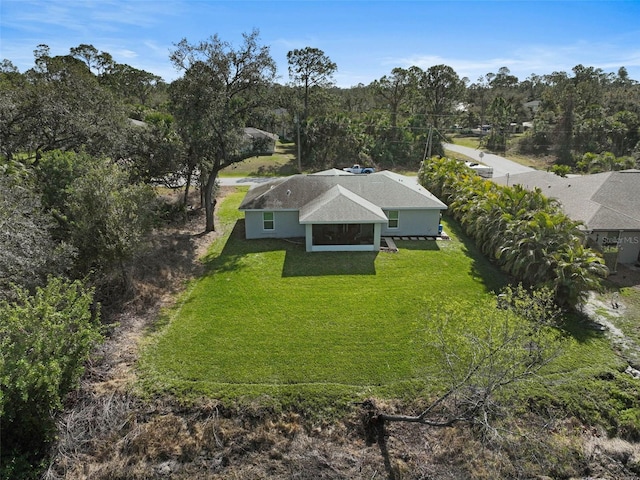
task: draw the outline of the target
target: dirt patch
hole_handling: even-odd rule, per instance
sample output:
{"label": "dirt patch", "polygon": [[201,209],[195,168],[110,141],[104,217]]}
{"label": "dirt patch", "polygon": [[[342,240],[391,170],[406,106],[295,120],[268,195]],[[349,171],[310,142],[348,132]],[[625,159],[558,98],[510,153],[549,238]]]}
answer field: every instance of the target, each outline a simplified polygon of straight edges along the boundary
{"label": "dirt patch", "polygon": [[621,287],[634,287],[640,291],[640,267],[630,265],[620,264],[617,267],[617,273],[609,276],[608,281],[614,285]]}
{"label": "dirt patch", "polygon": [[[598,294],[592,291],[582,309],[583,313],[592,321],[595,327],[601,326],[602,330],[606,333],[619,355],[629,363],[633,376],[640,376],[640,347],[637,334],[634,334],[634,316],[637,317],[638,307],[636,298],[640,297],[640,268],[633,266],[621,264],[618,268],[618,272],[608,277],[606,282],[605,292]],[[621,294],[622,288],[631,289],[632,295]]]}

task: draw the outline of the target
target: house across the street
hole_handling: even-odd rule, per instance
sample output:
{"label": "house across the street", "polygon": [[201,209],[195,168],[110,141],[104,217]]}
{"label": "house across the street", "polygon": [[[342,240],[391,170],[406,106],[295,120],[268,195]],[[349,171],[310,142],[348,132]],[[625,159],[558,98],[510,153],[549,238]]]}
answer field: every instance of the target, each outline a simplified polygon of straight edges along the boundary
{"label": "house across the street", "polygon": [[592,242],[605,252],[605,258],[615,255],[613,259],[606,262],[614,272],[617,263],[633,264],[640,261],[640,170],[629,170],[608,172],[564,178],[546,171],[534,171],[492,179],[497,183],[513,185],[518,184],[529,190],[539,188],[545,196],[559,200],[565,214],[573,220],[582,222],[584,231]]}
{"label": "house across the street", "polygon": [[278,139],[278,135],[252,127],[246,127],[244,130],[244,144],[248,150],[255,149],[264,155],[270,155],[274,153],[276,144]]}
{"label": "house across the street", "polygon": [[300,174],[278,179],[255,186],[249,190],[239,208],[245,215],[246,239],[269,238],[296,238],[305,237],[306,251],[379,251],[383,236],[439,236],[441,211],[448,207],[412,178],[386,171],[364,175],[353,174],[335,169],[308,175]]}

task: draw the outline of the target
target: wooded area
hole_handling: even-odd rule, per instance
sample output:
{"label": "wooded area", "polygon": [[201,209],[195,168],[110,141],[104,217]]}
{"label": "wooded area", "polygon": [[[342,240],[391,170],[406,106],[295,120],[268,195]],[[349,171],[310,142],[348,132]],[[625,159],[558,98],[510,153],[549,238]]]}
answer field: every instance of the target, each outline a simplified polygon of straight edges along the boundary
{"label": "wooded area", "polygon": [[[83,364],[106,331],[100,316],[135,295],[129,275],[151,229],[185,217],[192,185],[198,187],[206,214],[205,232],[214,230],[215,184],[222,169],[263,151],[260,141],[247,144],[243,128],[252,126],[298,143],[298,169],[310,171],[356,163],[417,171],[425,158],[444,154],[442,141],[454,135],[481,135],[487,149],[500,152],[509,149],[552,158],[555,163],[580,173],[637,167],[640,156],[640,83],[628,77],[624,66],[611,75],[596,67],[577,65],[569,72],[555,72],[518,79],[506,67],[473,81],[461,77],[449,66],[398,68],[369,84],[343,89],[335,87],[332,76],[338,68],[321,50],[309,47],[288,53],[290,83],[277,84],[277,70],[268,48],[253,31],[236,47],[215,36],[193,44],[185,39],[176,44],[170,59],[183,75],[169,85],[155,74],[115,62],[110,54],[84,44],[71,48],[68,55],[53,57],[45,44],[34,50],[34,67],[20,73],[7,58],[0,65],[0,406],[3,475],[12,476],[36,468],[54,434],[53,416],[81,375]],[[480,206],[452,196],[450,201],[468,205],[454,213],[464,226]],[[184,191],[178,205],[161,202],[157,194],[159,186]],[[584,290],[578,289],[571,298],[577,302]],[[518,264],[506,256],[498,262]],[[574,288],[564,284],[553,288]]]}

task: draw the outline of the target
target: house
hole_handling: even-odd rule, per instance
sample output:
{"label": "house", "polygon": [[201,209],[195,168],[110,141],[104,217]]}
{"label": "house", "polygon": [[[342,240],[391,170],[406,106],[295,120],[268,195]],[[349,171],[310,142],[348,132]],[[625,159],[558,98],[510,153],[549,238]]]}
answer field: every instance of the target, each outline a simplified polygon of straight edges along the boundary
{"label": "house", "polygon": [[529,111],[531,112],[530,118],[531,117],[532,119],[540,108],[542,101],[540,100],[534,100],[523,103],[523,107]]}
{"label": "house", "polygon": [[277,140],[278,140],[278,135],[252,127],[245,127],[243,131],[243,142],[246,150],[254,150],[262,154],[269,155],[274,153]]}
{"label": "house", "polygon": [[567,216],[573,220],[583,222],[582,228],[594,244],[604,252],[617,253],[616,257],[607,263],[614,272],[616,263],[632,264],[640,260],[640,170],[629,170],[608,172],[564,178],[546,171],[534,171],[492,179],[497,183],[512,185],[519,184],[527,189],[539,188],[545,196],[558,200]]}
{"label": "house", "polygon": [[245,215],[245,234],[247,239],[305,237],[306,251],[379,251],[382,236],[437,236],[440,232],[440,212],[448,207],[412,178],[386,171],[363,175],[354,174],[334,169],[307,175],[300,174],[278,179],[252,187],[246,195],[239,208]]}

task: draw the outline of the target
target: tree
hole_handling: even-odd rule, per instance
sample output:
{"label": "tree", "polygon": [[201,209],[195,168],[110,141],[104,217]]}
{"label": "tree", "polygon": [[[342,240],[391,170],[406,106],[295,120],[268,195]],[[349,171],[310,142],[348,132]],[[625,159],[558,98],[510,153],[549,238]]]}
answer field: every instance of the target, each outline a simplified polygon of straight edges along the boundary
{"label": "tree", "polygon": [[[486,307],[476,314],[484,319],[485,329],[478,333],[470,331],[455,318],[460,314],[450,307],[444,307],[434,315],[434,325],[429,325],[428,332],[435,332],[436,340],[425,345],[436,357],[434,374],[438,381],[444,381],[446,385],[443,392],[417,415],[394,414],[377,410],[373,402],[369,403],[368,422],[373,423],[379,432],[383,431],[385,422],[411,422],[433,427],[448,427],[458,423],[467,423],[484,437],[498,435],[497,430],[491,425],[497,413],[506,403],[508,392],[513,392],[518,384],[536,379],[536,373],[555,358],[560,350],[561,340],[559,332],[553,328],[559,317],[559,312],[553,302],[553,293],[547,289],[529,292],[520,286],[515,288],[509,287],[498,296],[497,308],[491,310]],[[451,328],[457,329],[452,335]]]}
{"label": "tree", "polygon": [[490,86],[494,89],[506,90],[515,88],[518,84],[518,78],[511,74],[510,70],[506,67],[501,67],[496,74],[491,74]]}
{"label": "tree", "polygon": [[276,75],[276,67],[267,47],[258,45],[259,35],[256,29],[250,34],[243,34],[244,43],[236,49],[215,35],[206,41],[191,44],[185,39],[178,43],[170,58],[176,67],[184,71],[183,77],[171,84],[172,109],[189,158],[193,158],[201,173],[203,181],[206,215],[206,231],[214,231],[213,193],[219,171],[260,151],[260,145],[255,144],[247,148],[243,138],[243,130],[250,115],[270,105],[269,92]]}
{"label": "tree", "polygon": [[144,236],[151,229],[153,216],[155,193],[148,184],[132,184],[129,180],[129,174],[124,168],[106,158],[96,159],[86,157],[80,161],[87,162],[80,166],[82,174],[69,185],[66,203],[66,214],[68,221],[68,234],[78,252],[77,264],[80,276],[95,270],[107,277],[111,272],[119,272],[122,286],[126,292],[130,284],[126,262],[142,249]]}
{"label": "tree", "polygon": [[287,55],[289,76],[293,84],[302,87],[303,91],[303,116],[302,120],[307,120],[309,113],[309,100],[310,92],[314,87],[325,88],[333,85],[333,75],[337,69],[337,65],[321,50],[313,47],[306,47],[303,49],[296,49],[288,52]]}
{"label": "tree", "polygon": [[392,129],[396,130],[398,122],[398,116],[402,108],[408,100],[410,95],[415,87],[415,77],[413,71],[400,68],[394,68],[389,76],[384,76],[379,80],[374,81],[371,86],[375,94],[382,98],[387,105],[390,113],[391,123]]}
{"label": "tree", "polygon": [[28,289],[43,285],[50,274],[62,274],[68,270],[73,261],[74,250],[68,243],[55,240],[52,235],[56,222],[52,216],[43,210],[39,197],[27,180],[21,182],[8,175],[0,176],[0,300],[9,294],[11,284],[16,284]]}
{"label": "tree", "polygon": [[93,45],[87,44],[80,44],[79,46],[70,48],[70,55],[81,60],[86,64],[90,71],[94,72],[100,76],[106,71],[113,67],[115,63],[111,55],[105,52],[99,52]]}
{"label": "tree", "polygon": [[482,125],[486,124],[486,112],[487,108],[490,103],[490,86],[486,77],[480,76],[476,82],[470,85],[467,91],[467,100],[469,103],[469,111],[467,125],[470,128],[474,128],[478,125]]}
{"label": "tree", "polygon": [[133,102],[139,102],[143,107],[147,105],[151,96],[163,83],[161,77],[146,71],[135,68],[126,64],[122,64],[114,63],[102,76],[101,83],[109,88],[121,98]]}
{"label": "tree", "polygon": [[571,308],[577,308],[588,291],[598,287],[600,280],[607,272],[602,258],[595,252],[583,246],[584,236],[577,230],[580,224],[569,219],[562,211],[558,203],[544,196],[540,190],[527,191],[521,187],[498,186],[477,176],[461,163],[456,160],[432,159],[423,163],[420,173],[420,183],[449,204],[449,212],[460,222],[466,233],[471,236],[479,247],[507,273],[526,285],[538,287],[547,286],[554,292],[558,303]]}
{"label": "tree", "polygon": [[498,95],[492,102],[489,107],[489,115],[491,120],[492,126],[487,142],[488,148],[497,151],[506,151],[510,125],[512,120],[513,112],[511,105],[502,97]]}
{"label": "tree", "polygon": [[429,68],[419,79],[419,88],[424,104],[424,110],[429,119],[430,124],[437,129],[443,128],[455,113],[455,108],[459,102],[463,99],[465,92],[465,81],[459,78],[456,72],[451,67],[444,65],[437,65]]}
{"label": "tree", "polygon": [[62,408],[65,397],[76,385],[91,350],[101,339],[101,327],[99,321],[99,312],[93,303],[93,291],[84,287],[81,281],[68,282],[51,276],[45,286],[37,288],[34,295],[30,296],[26,290],[16,287],[12,293],[13,301],[0,301],[0,417],[1,427],[0,474],[3,478],[18,478],[20,472],[11,472],[12,458],[26,457],[27,464],[44,454],[47,442],[51,440],[54,430],[54,414]]}
{"label": "tree", "polygon": [[78,150],[83,147],[90,153],[111,153],[114,147],[118,145],[120,134],[126,123],[126,119],[119,103],[110,93],[103,88],[84,62],[70,55],[51,57],[47,45],[40,45],[35,51],[35,67],[24,74],[25,82],[17,87],[3,85],[0,89],[0,111],[1,119],[0,136],[1,153],[11,159],[17,153],[27,154],[29,158],[38,160],[44,152],[57,149]]}
{"label": "tree", "polygon": [[346,115],[340,114],[332,116],[324,116],[320,118],[312,118],[306,123],[305,134],[308,144],[313,146],[312,156],[307,157],[307,163],[320,168],[332,165],[347,158],[358,160],[363,147],[361,137],[358,131],[358,126],[356,122],[352,122]]}
{"label": "tree", "polygon": [[98,274],[98,280],[104,281],[114,273],[119,274],[118,278],[125,290],[129,284],[127,262],[144,247],[143,239],[151,228],[155,206],[155,193],[150,185],[131,181],[132,175],[128,168],[105,157],[96,158],[83,153],[53,151],[45,154],[35,169],[36,177],[42,185],[43,206],[56,218],[57,226],[52,231],[56,240],[64,239],[72,244],[77,253],[74,272],[78,278],[93,273]]}
{"label": "tree", "polygon": [[133,125],[129,132],[128,147],[121,157],[129,159],[129,172],[133,180],[147,183],[163,181],[167,187],[173,188],[189,175],[185,161],[185,157],[182,140],[176,129],[175,120],[171,114],[159,112],[151,112],[144,117],[145,122],[143,126]]}

